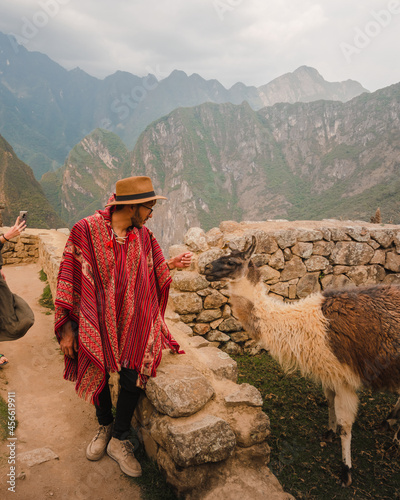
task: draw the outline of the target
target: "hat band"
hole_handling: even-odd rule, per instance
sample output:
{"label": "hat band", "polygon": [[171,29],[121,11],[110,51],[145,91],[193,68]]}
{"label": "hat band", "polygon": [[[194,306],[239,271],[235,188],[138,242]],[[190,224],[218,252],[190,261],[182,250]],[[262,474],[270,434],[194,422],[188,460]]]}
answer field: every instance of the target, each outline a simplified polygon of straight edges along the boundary
{"label": "hat band", "polygon": [[116,195],[115,200],[118,201],[123,201],[138,200],[155,196],[155,192],[154,191],[150,191],[150,192],[128,195]]}

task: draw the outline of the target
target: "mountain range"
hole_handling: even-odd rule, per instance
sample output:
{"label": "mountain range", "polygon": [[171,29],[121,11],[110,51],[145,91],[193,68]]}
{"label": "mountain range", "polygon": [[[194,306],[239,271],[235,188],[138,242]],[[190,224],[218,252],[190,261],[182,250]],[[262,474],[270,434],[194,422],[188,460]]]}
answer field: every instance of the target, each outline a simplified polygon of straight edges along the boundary
{"label": "mountain range", "polygon": [[326,82],[316,69],[303,66],[292,73],[288,73],[258,88],[237,83],[228,90],[216,80],[206,80],[196,74],[189,76],[177,69],[163,79],[150,74],[144,77],[139,77],[123,71],[118,71],[102,80],[93,77],[78,68],[68,71],[42,53],[28,51],[11,36],[0,33],[0,132],[12,146],[20,158],[32,167],[38,180],[45,172],[54,171],[62,165],[72,148],[94,129],[101,128],[114,132],[120,137],[129,149],[133,148],[139,136],[150,123],[168,114],[176,108],[194,106],[207,102],[240,104],[246,100],[254,111],[281,102],[307,102],[321,99],[347,101],[360,94],[367,91],[360,83],[350,80],[343,82]]}
{"label": "mountain range", "polygon": [[[238,83],[228,90],[215,80],[206,81],[199,76],[176,71],[160,81],[153,75],[141,78],[121,71],[100,81],[78,69],[67,71],[42,54],[28,51],[0,33],[0,129],[3,133],[0,167],[2,193],[14,193],[4,201],[13,211],[28,208],[19,187],[34,193],[34,204],[42,210],[37,227],[68,225],[104,206],[118,179],[132,175],[150,175],[157,191],[168,197],[168,201],[159,203],[150,224],[165,251],[170,244],[180,242],[188,227],[199,226],[206,230],[218,225],[222,220],[264,220],[272,218],[286,218],[291,220],[337,218],[369,220],[379,206],[384,222],[400,223],[399,151],[400,147],[400,83],[369,94],[358,82],[327,83],[315,69],[303,66],[258,88]],[[41,176],[40,187],[28,166],[18,159],[6,138],[22,159],[30,158],[37,178]]]}
{"label": "mountain range", "polygon": [[[240,105],[207,103],[189,108],[179,108],[148,126],[139,138],[132,152],[127,151],[122,142],[114,133],[104,130],[97,130],[88,136],[72,150],[60,174],[62,215],[70,223],[104,205],[118,178],[131,175],[149,175],[154,181],[156,191],[168,196],[168,202],[162,202],[163,208],[157,207],[151,225],[164,248],[182,239],[189,226],[199,226],[206,230],[218,225],[223,220],[262,220],[280,218],[292,220],[334,218],[369,220],[379,206],[386,222],[400,223],[400,154],[400,83],[372,93],[365,93],[346,103],[322,100],[306,103],[281,103],[254,111],[246,101]],[[99,173],[95,185],[93,173],[94,165]],[[54,190],[50,183],[45,191]]]}
{"label": "mountain range", "polygon": [[65,227],[65,223],[57,214],[45,196],[39,183],[34,177],[32,169],[18,158],[10,144],[0,135],[0,202],[5,207],[2,213],[3,224],[7,226],[12,226],[21,210],[28,210],[28,223],[30,227],[47,228],[54,228]]}

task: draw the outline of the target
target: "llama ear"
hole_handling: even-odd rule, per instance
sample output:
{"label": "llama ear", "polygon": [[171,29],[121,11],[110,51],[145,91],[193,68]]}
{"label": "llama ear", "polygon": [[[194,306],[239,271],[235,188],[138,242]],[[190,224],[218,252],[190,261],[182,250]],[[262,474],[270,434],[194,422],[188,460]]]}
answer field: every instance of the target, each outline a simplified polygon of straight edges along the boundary
{"label": "llama ear", "polygon": [[245,258],[250,259],[253,254],[255,251],[257,243],[256,237],[253,234],[252,237],[251,244],[250,242],[244,251],[244,254]]}
{"label": "llama ear", "polygon": [[238,251],[238,247],[236,242],[234,241],[229,241],[227,244],[228,248],[232,251]]}

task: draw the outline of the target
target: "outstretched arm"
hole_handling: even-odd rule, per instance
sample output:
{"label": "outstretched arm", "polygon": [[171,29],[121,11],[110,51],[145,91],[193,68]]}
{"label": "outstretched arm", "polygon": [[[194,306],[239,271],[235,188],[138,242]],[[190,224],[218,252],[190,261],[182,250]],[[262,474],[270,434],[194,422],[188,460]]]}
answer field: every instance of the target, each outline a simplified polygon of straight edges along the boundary
{"label": "outstretched arm", "polygon": [[190,252],[186,252],[168,260],[167,263],[170,270],[174,269],[175,268],[184,268],[190,266],[193,254]]}
{"label": "outstretched arm", "polygon": [[[7,242],[11,239],[15,237],[20,235],[23,230],[26,226],[26,222],[25,221],[19,222],[19,218],[18,216],[15,223],[7,232],[0,235],[0,248]],[[2,278],[5,280],[6,278],[1,268],[0,269],[0,273]]]}
{"label": "outstretched arm", "polygon": [[13,238],[20,235],[23,230],[26,226],[26,222],[24,221],[20,222],[19,217],[20,216],[18,216],[14,225],[5,233],[1,235],[0,242],[4,244],[7,240],[8,241]]}

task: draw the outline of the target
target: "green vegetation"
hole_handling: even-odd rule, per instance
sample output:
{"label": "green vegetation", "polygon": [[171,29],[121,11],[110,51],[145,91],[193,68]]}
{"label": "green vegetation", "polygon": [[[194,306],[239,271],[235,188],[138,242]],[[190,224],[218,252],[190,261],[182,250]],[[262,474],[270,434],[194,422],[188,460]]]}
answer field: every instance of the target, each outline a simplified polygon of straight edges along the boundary
{"label": "green vegetation", "polygon": [[8,435],[8,407],[6,402],[0,395],[0,441],[4,441],[7,437]]}
{"label": "green vegetation", "polygon": [[168,484],[158,468],[157,464],[148,457],[142,449],[139,449],[135,454],[142,467],[142,476],[134,480],[138,485],[139,483],[143,500],[177,500],[177,497],[172,487]]}
{"label": "green vegetation", "polygon": [[271,447],[271,460],[269,466],[287,492],[291,493],[296,499],[319,500],[333,499],[342,500],[365,500],[369,499],[384,500],[393,500],[400,497],[400,475],[399,450],[393,446],[393,431],[381,432],[376,430],[380,423],[384,420],[396,401],[395,395],[373,393],[363,390],[360,395],[360,406],[356,422],[353,427],[352,451],[353,465],[353,485],[345,490],[339,483],[341,455],[340,438],[335,439],[333,443],[323,444],[320,438],[327,428],[328,413],[326,400],[321,389],[296,374],[286,375],[279,366],[267,353],[256,356],[235,356],[239,370],[239,383],[249,383],[259,388],[264,400],[263,409],[271,420],[271,435],[268,441]]}
{"label": "green vegetation", "polygon": [[28,210],[28,225],[31,227],[42,228],[61,227],[65,224],[56,213],[45,196],[41,187],[34,177],[32,169],[18,158],[9,144],[0,135],[0,169],[2,174],[3,184],[1,187],[3,200],[6,208],[3,212],[3,219],[4,225],[13,225],[18,215],[20,210]]}
{"label": "green vegetation", "polygon": [[142,470],[142,476],[138,478],[129,479],[139,485],[141,489],[141,493],[143,500],[177,500],[177,497],[172,487],[168,484],[158,468],[157,464],[146,455],[144,448],[139,442],[134,430],[131,428],[131,434],[129,438],[135,449],[135,456],[141,464]]}
{"label": "green vegetation", "polygon": [[[39,304],[43,307],[44,307],[50,310],[48,314],[55,309],[52,295],[50,287],[51,286],[47,283],[39,300]],[[47,277],[46,273],[42,270],[40,270],[39,275],[39,279],[44,282],[47,282]]]}

